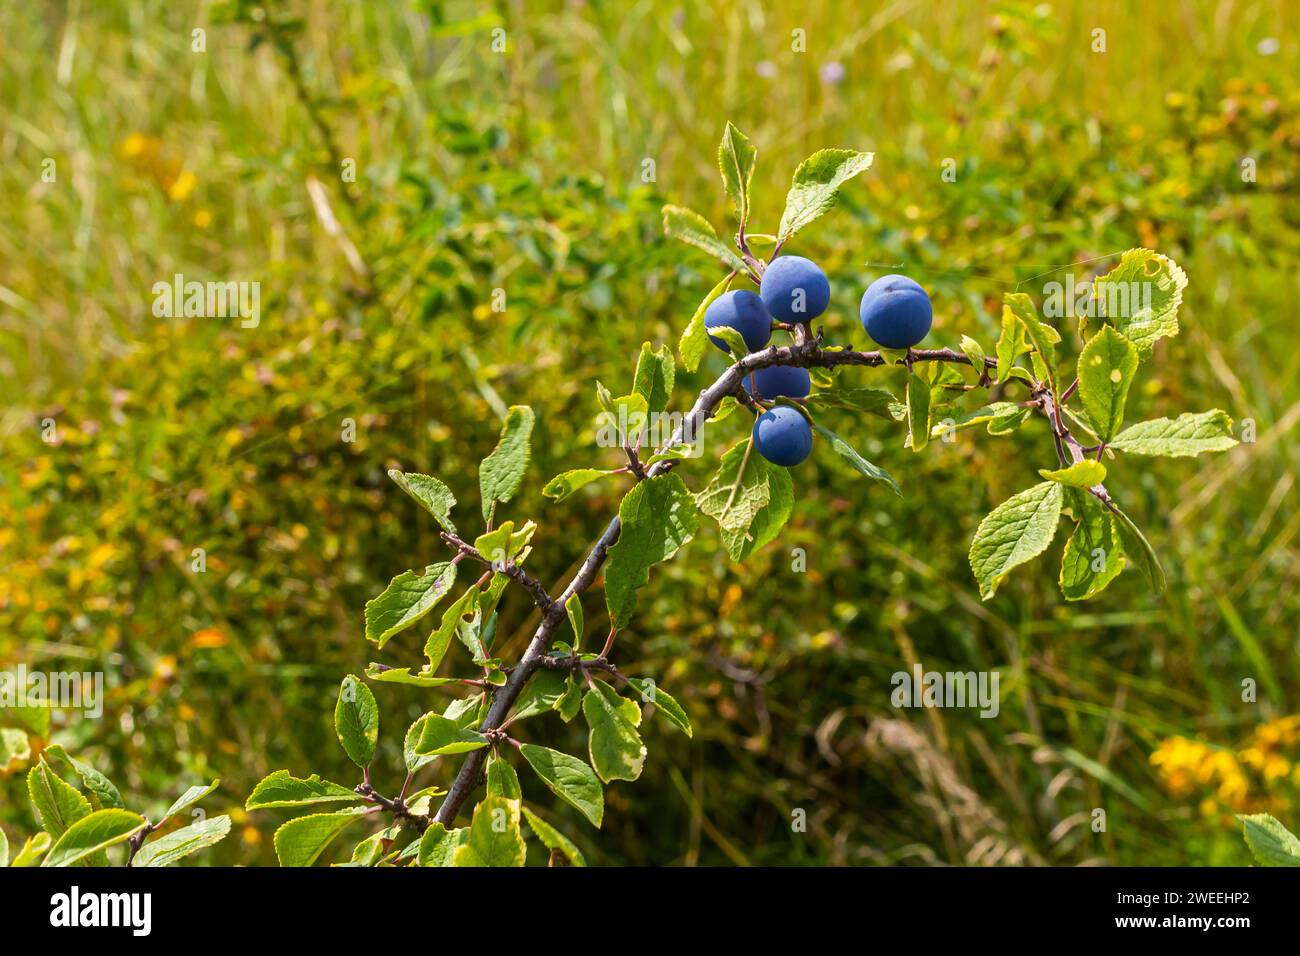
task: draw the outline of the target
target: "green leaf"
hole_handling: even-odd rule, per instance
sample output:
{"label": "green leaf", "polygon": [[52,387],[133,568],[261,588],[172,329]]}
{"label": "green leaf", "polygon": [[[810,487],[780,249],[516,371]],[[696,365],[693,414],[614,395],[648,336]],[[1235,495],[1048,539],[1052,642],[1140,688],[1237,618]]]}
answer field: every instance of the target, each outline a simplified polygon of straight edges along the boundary
{"label": "green leaf", "polygon": [[412,673],[409,667],[396,668],[387,666],[376,662],[370,662],[367,666],[365,673],[367,679],[379,682],[431,688],[459,682],[459,678],[443,678],[430,676],[424,672]]}
{"label": "green leaf", "polygon": [[454,852],[469,840],[469,828],[458,828],[448,831],[443,824],[435,822],[426,829],[420,840],[417,860],[420,867],[452,867]]}
{"label": "green leaf", "polygon": [[459,727],[466,728],[481,723],[490,706],[490,702],[477,696],[471,696],[451,701],[442,712],[441,716],[451,720]]}
{"label": "green leaf", "polygon": [[525,846],[520,828],[520,801],[496,796],[485,797],[475,808],[467,841],[453,852],[453,865],[459,867],[519,867],[524,865]]}
{"label": "green leaf", "polygon": [[1073,601],[1090,599],[1106,588],[1122,570],[1125,564],[1125,555],[1114,517],[1093,495],[1076,491],[1072,498],[1077,524],[1064,549],[1059,579],[1061,590],[1066,599]]}
{"label": "green leaf", "polygon": [[724,342],[727,347],[727,352],[737,359],[749,355],[749,350],[744,338],[738,330],[726,325],[721,325],[710,329],[708,334]]}
{"label": "green leaf", "polygon": [[11,705],[0,709],[0,724],[9,724],[23,729],[30,734],[43,739],[49,739],[50,733],[52,710],[47,701],[32,702],[29,697],[29,703],[15,706]]}
{"label": "green leaf", "polygon": [[1275,818],[1268,814],[1260,813],[1247,815],[1237,815],[1237,819],[1242,823],[1244,838],[1256,860],[1261,866],[1274,867],[1300,867],[1300,840]]}
{"label": "green leaf", "polygon": [[704,316],[709,305],[727,291],[734,277],[734,273],[720,280],[706,296],[697,308],[682,335],[678,345],[679,354],[687,371],[694,372],[710,345],[707,331],[704,325]]}
{"label": "green leaf", "polygon": [[573,646],[573,651],[576,655],[579,650],[584,633],[585,627],[583,610],[579,593],[574,593],[565,601],[565,610],[574,635]]}
{"label": "green leaf", "polygon": [[1095,442],[1100,442],[1100,438],[1086,411],[1082,409],[1073,409],[1068,405],[1058,405],[1060,409],[1071,422],[1079,427],[1082,432]]}
{"label": "green leaf", "polygon": [[491,563],[503,562],[507,559],[510,542],[514,527],[513,521],[505,521],[495,530],[479,535],[473,543],[474,548]]}
{"label": "green leaf", "polygon": [[209,819],[201,820],[146,843],[137,853],[133,861],[133,866],[148,867],[163,867],[172,865],[190,854],[218,843],[228,835],[231,825],[230,816],[222,815]]}
{"label": "green leaf", "polygon": [[646,469],[660,461],[679,460],[700,456],[696,451],[699,446],[684,442],[667,446],[656,452],[644,460],[643,464]]}
{"label": "green leaf", "polygon": [[417,621],[430,611],[451,590],[456,578],[457,566],[450,562],[442,562],[426,567],[422,575],[409,570],[394,577],[385,591],[365,604],[365,623],[366,637],[382,648],[391,636]]}
{"label": "green leaf", "polygon": [[1117,508],[1114,513],[1121,536],[1124,542],[1125,553],[1133,559],[1146,578],[1156,596],[1164,594],[1167,584],[1165,573],[1152,546],[1134,522],[1122,511]]}
{"label": "green leaf", "polygon": [[296,818],[285,823],[275,832],[273,841],[278,860],[283,867],[307,867],[313,865],[322,853],[343,829],[366,813],[367,807],[358,807],[327,813],[314,814]]}
{"label": "green leaf", "polygon": [[139,815],[119,808],[111,808],[93,812],[73,822],[59,837],[41,863],[42,867],[66,867],[128,839],[134,834],[148,826],[148,821]]}
{"label": "green leaf", "polygon": [[567,471],[551,479],[542,490],[543,495],[561,501],[588,484],[601,478],[617,474],[617,470],[604,470],[589,468],[579,468]]}
{"label": "green leaf", "polygon": [[307,778],[294,778],[288,770],[278,770],[265,777],[259,782],[246,800],[245,809],[250,810],[284,807],[293,807],[321,803],[344,802],[360,802],[361,798],[357,793],[339,784],[326,780],[315,774]]}
{"label": "green leaf", "polygon": [[552,864],[558,853],[570,866],[583,867],[587,865],[585,859],[576,846],[570,840],[528,808],[524,807],[523,813],[531,829],[538,838],[552,853]]}
{"label": "green leaf", "polygon": [[652,350],[650,343],[644,342],[640,353],[634,377],[633,391],[645,398],[650,412],[661,412],[668,406],[675,380],[675,365],[671,351],[667,346],[662,346],[657,350]]}
{"label": "green leaf", "polygon": [[513,496],[521,482],[529,461],[530,453],[530,438],[535,419],[532,409],[527,406],[510,406],[496,449],[480,464],[479,477],[484,521],[490,521],[496,502],[508,502]]}
{"label": "green leaf", "polygon": [[56,839],[62,836],[72,824],[92,814],[91,804],[79,791],[64,781],[53,771],[42,757],[37,765],[31,769],[27,777],[27,785],[31,801],[45,830]]}
{"label": "green leaf", "polygon": [[1087,489],[1100,484],[1106,479],[1106,466],[1100,462],[1088,458],[1074,463],[1067,468],[1051,470],[1039,469],[1039,473],[1043,478],[1076,488]]}
{"label": "green leaf", "polygon": [[404,473],[396,469],[391,469],[386,473],[398,486],[427,510],[444,530],[457,534],[456,528],[450,517],[450,512],[456,503],[456,499],[450,489],[441,481],[434,477],[418,473]]}
{"label": "green leaf", "polygon": [[192,806],[214,791],[215,791],[221,781],[218,779],[207,785],[193,785],[180,795],[156,822],[155,827],[172,816]]}
{"label": "green leaf", "polygon": [[556,701],[554,708],[560,715],[565,723],[571,722],[577,715],[581,708],[582,692],[582,683],[576,674],[571,673],[567,680],[564,694]]}
{"label": "green leaf", "polygon": [[882,357],[884,366],[890,366],[905,365],[911,350],[909,348],[895,349],[880,347],[877,350]]}
{"label": "green leaf", "polygon": [[[495,571],[486,590],[483,590],[476,599],[480,613],[486,617],[493,614],[510,579],[507,575]],[[514,563],[518,565],[523,563],[528,555],[527,550],[514,558]],[[534,523],[530,522],[525,528]]]}
{"label": "green leaf", "polygon": [[397,828],[390,828],[370,835],[361,841],[354,848],[349,862],[334,865],[344,867],[373,867],[378,865],[384,855],[384,841],[393,839],[397,832]]}
{"label": "green leaf", "polygon": [[378,734],[379,716],[377,703],[370,688],[353,675],[348,675],[342,682],[335,710],[335,726],[336,734],[349,758],[358,766],[363,768],[369,765],[374,757]]}
{"label": "green leaf", "polygon": [[835,203],[839,187],[848,180],[869,168],[874,154],[842,149],[824,149],[817,152],[800,164],[793,177],[778,232],[779,239],[782,243],[830,209]]}
{"label": "green leaf", "polygon": [[61,759],[76,771],[91,794],[94,809],[111,808],[125,808],[119,792],[113,783],[104,775],[94,768],[70,756],[61,745],[53,744],[45,749],[43,754]]}
{"label": "green leaf", "polygon": [[1147,421],[1130,426],[1118,434],[1109,445],[1114,449],[1141,455],[1172,457],[1193,457],[1205,452],[1223,451],[1236,445],[1237,441],[1232,436],[1232,420],[1225,412],[1215,409],[1199,413],[1185,413],[1173,420],[1166,418]]}
{"label": "green leaf", "polygon": [[1177,314],[1187,282],[1186,274],[1172,259],[1148,249],[1136,248],[1123,253],[1119,264],[1109,273],[1095,280],[1093,295],[1098,302],[1099,310],[1116,329],[1135,345],[1142,360],[1150,357],[1157,338],[1177,336],[1179,329]]}
{"label": "green leaf", "polygon": [[1078,361],[1079,394],[1085,410],[1095,432],[1101,440],[1109,442],[1118,431],[1123,419],[1126,400],[1139,362],[1136,347],[1110,326],[1104,326],[1101,331],[1090,339],[1084,347]]}
{"label": "green leaf", "polygon": [[970,361],[973,368],[977,374],[982,374],[986,366],[986,354],[981,344],[972,338],[963,334],[960,343],[960,348]]}
{"label": "green leaf", "polygon": [[929,442],[930,428],[929,416],[930,406],[930,386],[915,374],[909,374],[907,388],[908,427],[911,448],[915,452],[921,451]]}
{"label": "green leaf", "polygon": [[415,720],[408,728],[403,741],[403,754],[404,762],[408,772],[413,773],[422,767],[436,760],[436,756],[426,756],[418,754],[416,749],[423,732],[425,719],[430,715],[426,713]]}
{"label": "green leaf", "polygon": [[1024,324],[1008,306],[1004,305],[1001,321],[1001,332],[996,346],[997,368],[997,382],[1007,381],[1017,358],[1026,351],[1025,338],[1026,332]]}
{"label": "green leaf", "polygon": [[693,737],[693,729],[688,716],[679,703],[670,695],[655,684],[651,679],[629,678],[628,682],[641,696],[643,702],[651,704],[689,737]]}
{"label": "green leaf", "polygon": [[601,825],[604,809],[603,789],[599,780],[589,765],[578,758],[541,746],[530,744],[521,744],[520,753],[552,792],[578,810],[597,828]]}
{"label": "green leaf", "polygon": [[734,530],[722,529],[721,536],[730,557],[736,561],[743,561],[753,553],[775,539],[793,512],[794,500],[793,482],[787,469],[763,461],[768,477],[769,498],[767,502],[756,514],[749,527]]}
{"label": "green leaf", "polygon": [[1001,415],[1017,414],[1023,411],[1015,402],[997,402],[961,413],[956,417],[935,423],[931,429],[931,439],[943,439],[945,435],[992,422]]}
{"label": "green leaf", "polygon": [[433,798],[446,795],[446,791],[435,786],[430,786],[419,790],[409,795],[406,799],[407,809],[412,815],[421,816],[429,816]]}
{"label": "green leaf", "polygon": [[488,757],[486,773],[486,795],[502,797],[514,800],[523,799],[518,775],[510,764],[497,755],[493,754]]}
{"label": "green leaf", "polygon": [[0,721],[11,724],[45,740],[49,740],[49,719],[54,710],[46,701],[32,702],[29,697],[27,704],[8,706],[0,711]]}
{"label": "green leaf", "polygon": [[1023,325],[1026,336],[1041,360],[1040,377],[1048,383],[1049,387],[1055,388],[1056,372],[1055,346],[1061,339],[1059,332],[1054,328],[1041,322],[1032,300],[1026,293],[1005,293],[1004,298],[1004,329],[1005,327],[1005,313],[1009,310]]}
{"label": "green leaf", "polygon": [[496,529],[478,536],[474,542],[474,547],[495,569],[506,563],[515,561],[528,546],[538,527],[534,521],[529,521],[516,532],[514,521],[505,521]]}
{"label": "green leaf", "polygon": [[601,433],[597,441],[602,444],[616,442],[621,446],[631,446],[637,443],[638,437],[644,433],[649,421],[649,408],[644,396],[635,392],[612,401],[611,410],[602,415],[600,421]]}
{"label": "green leaf", "polygon": [[611,621],[615,628],[625,627],[636,607],[638,590],[648,583],[650,568],[656,563],[670,559],[698,530],[698,519],[694,503],[682,479],[676,474],[670,473],[641,481],[624,497],[619,509],[621,528],[617,542],[609,549],[605,573],[605,593]]}
{"label": "green leaf", "polygon": [[746,223],[749,218],[749,190],[756,159],[756,149],[751,143],[731,122],[727,122],[718,150],[718,162],[726,194],[735,206],[740,223]]}
{"label": "green leaf", "polygon": [[745,263],[732,249],[719,239],[713,226],[699,214],[690,209],[673,205],[665,205],[662,210],[664,231],[668,235],[702,250],[720,260],[729,268],[738,273],[748,271]]}
{"label": "green leaf", "polygon": [[596,386],[598,402],[602,410],[611,413],[614,411],[612,393],[597,379]]}
{"label": "green leaf", "polygon": [[713,413],[707,420],[716,423],[725,420],[729,417],[738,409],[742,407],[734,396],[729,395],[723,398]]}
{"label": "green leaf", "polygon": [[487,746],[489,742],[485,736],[474,730],[461,727],[451,719],[435,714],[427,714],[422,719],[421,735],[415,747],[415,753],[421,756],[434,756],[464,753]]}
{"label": "green leaf", "polygon": [[10,862],[11,867],[18,868],[34,866],[43,854],[47,852],[54,841],[48,832],[43,831],[27,839],[23,846]]}
{"label": "green leaf", "polygon": [[897,402],[895,396],[887,390],[878,388],[842,386],[837,382],[830,387],[813,393],[808,400],[808,406],[815,408],[836,408],[855,412],[872,414],[889,421],[893,420],[889,407]]}
{"label": "green leaf", "polygon": [[814,422],[813,427],[815,431],[827,440],[833,450],[852,465],[855,470],[868,477],[887,484],[897,495],[902,496],[901,490],[890,474],[882,468],[868,461],[839,436],[820,425]]}
{"label": "green leaf", "polygon": [[993,436],[1008,434],[1023,426],[1033,414],[1033,408],[1020,408],[1014,403],[995,403],[995,405],[1005,405],[1011,407],[1000,411],[987,423],[987,433]]}
{"label": "green leaf", "polygon": [[970,549],[969,560],[984,601],[993,597],[999,584],[1011,570],[1045,551],[1055,535],[1063,500],[1063,485],[1047,480],[1007,499],[982,520],[976,532]]}
{"label": "green leaf", "polygon": [[11,764],[20,765],[31,758],[31,748],[28,733],[23,730],[15,728],[0,728],[0,771],[6,770]]}
{"label": "green leaf", "polygon": [[717,471],[703,490],[695,496],[695,503],[701,512],[715,519],[724,531],[743,531],[748,528],[761,508],[766,505],[770,497],[769,476],[765,460],[753,452],[751,440],[746,439],[729,449],[722,457]]}
{"label": "green leaf", "polygon": [[481,612],[474,607],[472,617],[459,619],[456,625],[456,636],[470,652],[474,663],[481,666],[487,666],[489,662],[487,647],[483,637]]}
{"label": "green leaf", "polygon": [[541,668],[531,677],[517,700],[513,720],[517,721],[553,710],[565,692],[567,675],[559,670],[552,668]]}
{"label": "green leaf", "polygon": [[8,867],[9,863],[9,846],[7,837],[2,828],[0,828],[0,868]]}
{"label": "green leaf", "polygon": [[640,712],[635,703],[619,697],[613,689],[603,682],[596,682],[596,689],[589,691],[583,698],[582,709],[590,729],[589,746],[593,766],[600,779],[606,783],[616,780],[636,780],[642,771],[647,751],[636,728],[640,720]]}
{"label": "green leaf", "polygon": [[475,613],[478,593],[476,588],[471,587],[449,607],[445,611],[439,625],[430,634],[426,641],[424,652],[428,661],[417,676],[432,676],[440,664],[459,625],[464,622],[466,617]]}

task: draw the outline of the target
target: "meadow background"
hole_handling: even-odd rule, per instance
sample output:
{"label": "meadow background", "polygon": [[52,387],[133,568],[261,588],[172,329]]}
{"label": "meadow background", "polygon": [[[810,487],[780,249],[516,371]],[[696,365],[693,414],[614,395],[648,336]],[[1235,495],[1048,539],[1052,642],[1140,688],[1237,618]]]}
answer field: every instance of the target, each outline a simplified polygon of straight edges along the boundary
{"label": "meadow background", "polygon": [[[1295,829],[1300,766],[1297,496],[1300,57],[1294,10],[1285,2],[863,3],[420,2],[229,4],[175,0],[73,1],[0,5],[0,665],[106,671],[110,689],[103,720],[56,714],[49,736],[106,773],[149,814],[191,783],[222,778],[207,808],[236,816],[235,833],[191,863],[271,864],[276,812],[242,813],[251,785],[276,768],[356,782],[331,729],[339,678],[373,660],[416,662],[423,631],[404,632],[378,657],[363,639],[362,606],[395,574],[441,555],[433,523],[384,477],[390,466],[440,475],[473,510],[478,462],[493,446],[506,404],[530,404],[539,416],[528,483],[508,511],[540,522],[529,570],[550,583],[574,566],[619,503],[612,483],[554,505],[539,490],[558,471],[613,460],[594,445],[595,378],[626,390],[640,343],[672,344],[719,273],[709,258],[661,236],[661,204],[690,205],[726,228],[715,146],[729,118],[759,146],[754,228],[771,232],[796,163],[827,145],[875,151],[875,164],[788,251],[817,259],[833,282],[827,338],[865,347],[856,301],[873,277],[902,270],[928,286],[936,306],[935,346],[972,335],[991,347],[1003,291],[1109,268],[1108,255],[1142,244],[1174,257],[1189,274],[1180,338],[1165,341],[1130,404],[1131,420],[1214,407],[1257,423],[1258,440],[1219,457],[1121,462],[1110,483],[1164,557],[1171,589],[1155,599],[1131,571],[1091,604],[1065,604],[1054,580],[1063,534],[1045,560],[1016,571],[989,603],[981,604],[965,555],[978,519],[1050,463],[1047,432],[1033,425],[1009,440],[968,433],[913,456],[896,426],[844,416],[830,424],[903,482],[900,500],[821,453],[797,470],[797,510],[781,541],[737,567],[710,527],[651,579],[637,624],[617,644],[624,671],[656,675],[695,718],[696,740],[654,729],[643,780],[611,787],[601,833],[536,792],[592,862],[610,864],[1247,864],[1232,812],[1267,809]],[[919,661],[929,670],[1001,670],[1001,714],[891,708],[889,675]],[[190,278],[261,281],[262,324],[154,318],[151,285],[180,271]],[[401,733],[439,691],[383,686],[379,786],[397,789]],[[6,751],[0,775],[0,822],[14,844],[36,829],[22,786],[28,758]],[[531,604],[517,593],[502,604],[501,652],[517,656],[530,631]],[[716,354],[677,384],[679,408],[723,367]],[[552,722],[549,744],[581,752],[580,727]],[[739,415],[714,432],[713,452],[743,433]],[[590,633],[604,633],[601,600],[587,600]],[[808,550],[808,573],[789,572],[792,547]],[[702,464],[681,471],[696,490],[712,470]],[[45,417],[58,422],[58,445],[40,439]],[[807,833],[791,832],[792,809],[807,810]],[[342,160],[356,160],[356,184],[339,181]],[[1258,681],[1258,702],[1240,700],[1245,677]],[[889,385],[889,372],[860,370],[864,383]],[[340,441],[343,418],[357,422],[357,442]],[[956,160],[957,182],[940,181],[944,158]],[[189,571],[200,546],[209,570]]]}

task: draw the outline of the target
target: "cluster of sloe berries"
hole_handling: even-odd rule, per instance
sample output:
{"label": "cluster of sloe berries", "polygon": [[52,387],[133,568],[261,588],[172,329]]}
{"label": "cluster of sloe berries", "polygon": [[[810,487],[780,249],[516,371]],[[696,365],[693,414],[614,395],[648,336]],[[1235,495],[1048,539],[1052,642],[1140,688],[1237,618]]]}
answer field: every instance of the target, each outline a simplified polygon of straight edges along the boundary
{"label": "cluster of sloe berries", "polygon": [[[725,326],[738,331],[751,353],[769,345],[774,321],[808,324],[827,309],[831,288],[824,272],[808,258],[786,255],[774,259],[764,271],[758,294],[748,290],[729,291],[714,301],[705,312],[704,325],[709,330]],[[933,309],[928,295],[918,283],[903,275],[887,275],[870,284],[861,301],[860,318],[867,333],[881,348],[904,349],[917,345],[930,332]],[[755,447],[767,461],[787,467],[799,464],[811,453],[813,431],[805,414],[790,405],[777,405],[757,416],[752,436]],[[748,377],[744,387],[754,397],[771,400],[782,397],[801,401],[810,394],[810,374],[805,367],[774,365],[757,370]],[[726,343],[711,334],[709,339],[724,352],[731,352]]]}

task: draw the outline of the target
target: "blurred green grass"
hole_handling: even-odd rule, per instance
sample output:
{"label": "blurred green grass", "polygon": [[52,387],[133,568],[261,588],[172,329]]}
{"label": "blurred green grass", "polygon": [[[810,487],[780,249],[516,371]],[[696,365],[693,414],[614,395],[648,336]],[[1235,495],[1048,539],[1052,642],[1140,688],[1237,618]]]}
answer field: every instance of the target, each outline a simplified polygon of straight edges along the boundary
{"label": "blurred green grass", "polygon": [[[1145,417],[1218,406],[1259,425],[1259,441],[1216,459],[1119,464],[1113,481],[1166,560],[1172,588],[1157,601],[1128,573],[1094,605],[1064,606],[1050,555],[981,606],[964,555],[978,517],[1031,479],[1049,447],[1044,432],[937,444],[915,457],[882,422],[831,422],[903,481],[906,500],[883,496],[823,457],[800,470],[796,516],[780,544],[735,568],[707,530],[655,579],[620,653],[683,700],[701,729],[694,742],[656,734],[644,781],[612,788],[606,830],[594,837],[563,817],[593,860],[636,863],[1246,862],[1237,837],[1193,797],[1168,793],[1148,755],[1177,734],[1232,746],[1263,721],[1296,710],[1295,425],[1300,416],[1294,320],[1300,98],[1285,3],[827,4],[774,13],[756,5],[616,3],[271,5],[272,18],[302,17],[291,62],[207,5],[125,1],[0,9],[0,28],[15,53],[0,62],[0,519],[0,658],[49,668],[103,658],[115,684],[107,721],[60,731],[123,786],[162,805],[190,776],[217,775],[235,807],[259,775],[282,766],[350,779],[328,723],[339,678],[373,656],[361,637],[361,607],[392,575],[437,554],[436,534],[383,477],[391,465],[437,473],[472,502],[477,461],[492,447],[501,404],[533,404],[540,419],[529,492],[510,510],[542,524],[532,570],[547,581],[569,569],[618,502],[611,487],[553,506],[536,492],[552,473],[596,460],[589,433],[594,378],[627,384],[640,341],[672,342],[717,275],[705,258],[659,237],[658,205],[679,202],[726,222],[714,157],[723,122],[732,118],[758,145],[757,226],[775,224],[794,165],[824,145],[874,150],[875,165],[791,251],[817,258],[833,280],[827,337],[863,344],[855,302],[870,279],[898,265],[932,290],[938,345],[992,337],[1001,293],[1069,262],[1081,276],[1101,257],[1141,244],[1173,256],[1189,273],[1181,337],[1163,345],[1130,414]],[[153,319],[150,286],[175,274],[262,281],[260,328]],[[1001,669],[1001,716],[891,710],[889,675],[919,660],[929,669]],[[380,695],[389,761],[422,696],[400,690]],[[268,863],[270,822],[253,819],[215,858]],[[369,274],[358,274],[312,204],[306,182],[319,180]],[[34,826],[9,775],[0,814],[11,834]],[[1277,782],[1250,795],[1285,816],[1295,785]],[[501,631],[520,648],[530,612],[516,597]],[[681,400],[722,367],[717,358],[677,389]],[[810,573],[786,574],[791,547],[807,549]],[[531,729],[578,748],[577,731],[556,725]],[[43,445],[39,420],[58,420],[64,443]],[[209,574],[188,573],[191,548],[207,549]],[[357,184],[339,183],[338,157],[357,160]],[[1259,680],[1260,703],[1241,703],[1241,678]],[[293,61],[315,106],[308,110],[290,82]],[[355,446],[338,440],[343,417],[359,423]],[[207,53],[191,53],[192,29],[205,24]],[[793,809],[807,810],[808,833],[791,832]],[[1258,182],[1240,180],[1245,156],[1257,160]],[[1095,807],[1108,810],[1104,834],[1088,828]],[[495,288],[507,290],[505,314],[487,308]],[[506,29],[507,53],[490,48],[495,27]],[[1107,52],[1092,53],[1093,29],[1106,30]],[[414,656],[418,636],[392,643]],[[951,156],[958,182],[939,178]]]}

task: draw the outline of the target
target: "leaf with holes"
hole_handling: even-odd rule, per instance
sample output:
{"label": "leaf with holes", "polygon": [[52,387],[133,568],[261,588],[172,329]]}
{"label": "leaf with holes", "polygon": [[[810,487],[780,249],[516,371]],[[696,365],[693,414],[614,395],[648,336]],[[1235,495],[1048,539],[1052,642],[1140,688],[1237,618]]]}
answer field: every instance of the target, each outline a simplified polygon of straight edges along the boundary
{"label": "leaf with holes", "polygon": [[1093,291],[1098,313],[1135,345],[1142,360],[1149,358],[1158,338],[1176,336],[1179,331],[1178,314],[1187,280],[1186,274],[1173,260],[1150,249],[1138,248],[1124,252],[1119,263],[1112,271],[1094,281]]}
{"label": "leaf with holes", "polygon": [[335,732],[348,757],[358,766],[364,768],[373,760],[378,737],[379,717],[377,703],[371,690],[355,676],[349,674],[342,682],[335,710]]}
{"label": "leaf with holes", "polygon": [[1093,431],[1102,441],[1109,441],[1116,435],[1123,420],[1127,396],[1139,363],[1136,347],[1111,326],[1104,326],[1101,331],[1089,340],[1080,354],[1077,370],[1080,397]]}

